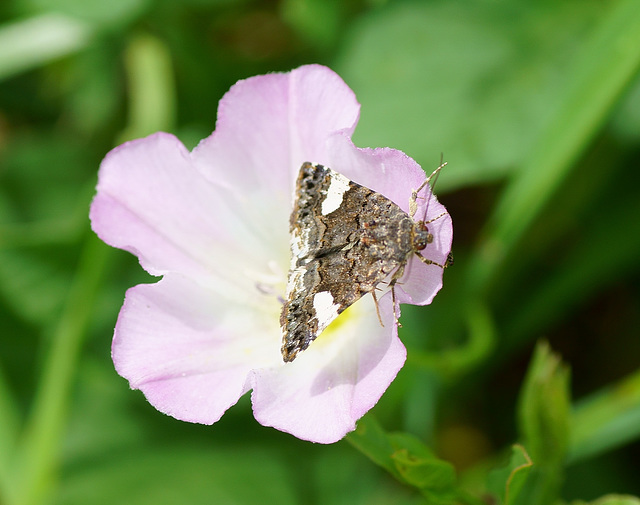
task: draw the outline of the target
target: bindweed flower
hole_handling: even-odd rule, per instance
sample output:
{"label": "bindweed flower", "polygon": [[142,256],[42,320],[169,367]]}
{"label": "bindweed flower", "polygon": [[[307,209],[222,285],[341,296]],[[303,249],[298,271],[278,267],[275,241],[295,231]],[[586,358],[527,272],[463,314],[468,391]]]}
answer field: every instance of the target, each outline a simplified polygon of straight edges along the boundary
{"label": "bindweed flower", "polygon": [[[396,149],[357,149],[350,140],[359,116],[359,106],[352,91],[332,70],[311,64],[286,73],[263,75],[240,81],[221,99],[215,131],[190,152],[171,134],[159,133],[123,144],[110,152],[101,163],[97,191],[90,213],[93,229],[105,243],[135,253],[144,269],[161,280],[129,289],[115,327],[112,354],[116,370],[157,409],[182,421],[213,424],[250,389],[254,415],[259,422],[312,442],[333,443],[355,428],[356,421],[375,405],[405,362],[406,350],[398,338],[389,288],[381,285],[378,298],[381,326],[372,297],[367,294],[346,311],[291,363],[285,363],[281,354],[282,336],[279,322],[289,269],[289,222],[296,178],[303,161],[318,162],[389,198],[408,213],[412,193],[426,178],[416,162]],[[412,257],[394,291],[399,303],[429,304],[442,285],[442,269]],[[451,248],[452,228],[448,213],[428,225],[434,238],[422,255],[443,265]],[[429,220],[446,211],[426,187],[418,201],[417,218]]]}

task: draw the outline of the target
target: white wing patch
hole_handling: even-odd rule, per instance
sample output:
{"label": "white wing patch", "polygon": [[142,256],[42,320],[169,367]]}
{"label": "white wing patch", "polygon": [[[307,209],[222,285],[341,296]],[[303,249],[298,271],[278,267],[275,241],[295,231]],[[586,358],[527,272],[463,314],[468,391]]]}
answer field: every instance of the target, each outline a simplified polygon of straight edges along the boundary
{"label": "white wing patch", "polygon": [[325,198],[322,204],[321,211],[322,215],[327,215],[339,208],[342,203],[344,195],[349,189],[350,180],[337,172],[331,171],[330,174],[331,181]]}
{"label": "white wing patch", "polygon": [[318,334],[328,326],[338,315],[339,305],[334,303],[334,299],[331,293],[327,291],[323,291],[315,294],[313,298],[313,306],[316,312],[316,316],[318,323]]}

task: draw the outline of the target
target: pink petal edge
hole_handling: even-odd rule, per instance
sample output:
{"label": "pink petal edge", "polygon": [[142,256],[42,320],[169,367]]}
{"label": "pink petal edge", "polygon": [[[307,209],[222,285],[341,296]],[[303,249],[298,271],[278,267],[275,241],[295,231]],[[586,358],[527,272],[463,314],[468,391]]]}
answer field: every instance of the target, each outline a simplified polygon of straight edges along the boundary
{"label": "pink petal edge", "polygon": [[336,73],[326,67],[318,65],[306,65],[287,73],[278,73],[256,76],[237,82],[220,101],[215,131],[194,149],[193,156],[204,175],[228,187],[251,194],[255,191],[264,191],[276,197],[282,196],[290,201],[298,171],[304,161],[320,161],[327,158],[326,140],[338,130],[350,136],[358,122],[360,107],[353,92]]}
{"label": "pink petal edge", "polygon": [[280,342],[277,320],[278,300],[264,299],[262,303],[271,303],[274,316],[273,320],[264,318],[247,303],[239,305],[183,277],[173,274],[168,274],[156,284],[143,284],[129,289],[116,325],[112,347],[112,355],[115,367],[119,374],[129,380],[131,387],[142,391],[149,402],[162,412],[184,421],[212,424],[247,391],[245,383],[251,369],[283,363],[278,349]]}
{"label": "pink petal edge", "polygon": [[[128,142],[112,150],[101,163],[96,195],[91,205],[90,216],[92,228],[101,239],[110,245],[129,251],[138,256],[141,264],[150,274],[159,275],[173,271],[216,286],[225,282],[227,291],[254,289],[239,273],[256,258],[254,251],[258,248],[265,250],[265,246],[252,231],[253,217],[233,200],[233,196],[203,178],[193,165],[188,151],[175,136],[164,133],[157,133],[148,137]],[[281,226],[281,239],[286,241],[288,235],[286,221]],[[280,254],[286,254],[286,246],[281,249]],[[268,200],[270,195],[264,195],[263,199]]]}

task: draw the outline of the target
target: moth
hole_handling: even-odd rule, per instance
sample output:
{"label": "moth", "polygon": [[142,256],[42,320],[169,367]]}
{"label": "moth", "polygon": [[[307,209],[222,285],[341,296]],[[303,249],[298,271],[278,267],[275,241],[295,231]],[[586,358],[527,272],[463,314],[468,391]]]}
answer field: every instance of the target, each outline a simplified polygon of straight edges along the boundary
{"label": "moth", "polygon": [[291,261],[287,286],[287,295],[281,313],[280,321],[283,337],[281,352],[285,362],[292,362],[300,351],[304,351],[336,317],[365,294],[372,293],[377,306],[374,289],[387,278],[392,293],[394,312],[396,307],[394,286],[402,276],[409,259],[415,254],[425,263],[443,268],[449,264],[449,259],[444,266],[423,257],[420,253],[434,239],[427,225],[445,215],[444,213],[428,221],[414,221],[419,193],[445,164],[441,165],[420,187],[412,192],[409,215],[383,195],[354,182],[337,172],[322,165],[305,162],[301,166],[297,180],[294,205],[290,220],[291,246]]}

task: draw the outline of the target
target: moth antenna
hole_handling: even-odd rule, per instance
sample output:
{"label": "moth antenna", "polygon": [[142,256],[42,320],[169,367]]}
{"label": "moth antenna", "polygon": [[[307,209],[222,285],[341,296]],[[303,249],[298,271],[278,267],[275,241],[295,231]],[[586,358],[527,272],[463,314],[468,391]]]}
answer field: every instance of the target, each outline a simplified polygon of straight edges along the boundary
{"label": "moth antenna", "polygon": [[437,216],[427,221],[423,221],[425,225],[433,222],[443,217],[448,213],[444,212]]}
{"label": "moth antenna", "polygon": [[434,189],[441,169],[445,167],[448,163],[443,161],[443,154],[441,151],[440,163],[439,165],[426,180],[430,183],[430,182],[433,178],[433,184],[431,184],[432,191]]}
{"label": "moth antenna", "polygon": [[[440,173],[440,171],[448,164],[443,159],[443,153],[441,153],[440,164],[427,178],[425,182],[427,184],[430,186],[431,191],[432,195]],[[428,209],[430,201],[430,198],[425,207],[423,221],[426,225],[426,218],[428,213]],[[439,216],[429,221],[430,223],[442,216]]]}
{"label": "moth antenna", "polygon": [[[411,196],[409,204],[409,216],[413,219],[417,210],[417,198],[425,198],[417,195],[421,191],[429,184],[432,190],[432,192],[434,187],[441,169],[445,167],[448,163],[443,161],[443,153],[441,153],[441,157],[440,164],[425,180],[417,189],[413,190]],[[425,220],[428,210],[428,206],[429,202],[427,202],[427,206],[425,208],[425,212],[424,216]],[[432,179],[434,180],[433,184],[430,184]]]}

